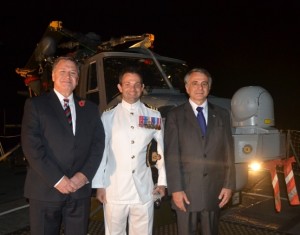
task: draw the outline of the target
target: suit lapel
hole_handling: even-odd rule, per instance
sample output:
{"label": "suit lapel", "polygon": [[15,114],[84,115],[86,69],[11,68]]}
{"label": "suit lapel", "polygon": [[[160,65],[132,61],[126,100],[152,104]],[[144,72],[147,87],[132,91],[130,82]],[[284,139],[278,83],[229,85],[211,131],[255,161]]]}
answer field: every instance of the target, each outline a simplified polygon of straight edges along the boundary
{"label": "suit lapel", "polygon": [[196,131],[199,136],[200,139],[202,139],[201,134],[201,129],[198,123],[197,119],[193,110],[189,102],[188,101],[185,105],[184,110],[185,108],[185,112],[184,112],[186,116],[185,119],[185,121],[188,121],[192,127],[192,129]]}
{"label": "suit lapel", "polygon": [[208,137],[209,135],[209,134],[215,125],[217,116],[217,112],[216,114],[214,107],[208,102],[208,118],[207,133]]}
{"label": "suit lapel", "polygon": [[74,95],[74,101],[76,113],[76,124],[75,129],[76,127],[75,136],[78,132],[79,133],[81,125],[82,126],[84,126],[82,122],[83,122],[85,117],[85,113],[82,111],[85,109],[84,105],[82,106],[79,105],[79,99],[78,97]]}

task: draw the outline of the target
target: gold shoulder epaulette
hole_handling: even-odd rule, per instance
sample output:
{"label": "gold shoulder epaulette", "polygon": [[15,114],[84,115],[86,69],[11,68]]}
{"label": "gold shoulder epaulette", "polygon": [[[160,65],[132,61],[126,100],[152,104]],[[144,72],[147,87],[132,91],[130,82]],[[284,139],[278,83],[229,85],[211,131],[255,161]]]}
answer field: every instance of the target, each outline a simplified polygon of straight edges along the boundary
{"label": "gold shoulder epaulette", "polygon": [[154,110],[158,111],[158,109],[157,108],[146,103],[144,103],[146,107],[147,107]]}
{"label": "gold shoulder epaulette", "polygon": [[103,112],[105,112],[109,111],[117,106],[117,104],[114,105],[104,110]]}

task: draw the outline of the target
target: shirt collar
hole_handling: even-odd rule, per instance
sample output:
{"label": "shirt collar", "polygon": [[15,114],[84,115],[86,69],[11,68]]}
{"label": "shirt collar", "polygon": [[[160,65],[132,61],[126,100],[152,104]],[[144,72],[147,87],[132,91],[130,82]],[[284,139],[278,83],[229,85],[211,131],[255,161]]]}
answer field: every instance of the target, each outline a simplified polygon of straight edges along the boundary
{"label": "shirt collar", "polygon": [[122,100],[122,107],[123,107],[129,111],[136,109],[140,104],[141,103],[139,99],[137,102],[136,102],[132,104],[129,103],[124,100]]}
{"label": "shirt collar", "polygon": [[[197,111],[196,108],[199,107],[199,105],[198,105],[190,99],[189,98],[189,103],[190,103],[195,114],[197,115]],[[203,107],[203,110],[206,114],[207,112],[207,110],[208,104],[206,99],[205,102],[201,105],[200,106],[201,107]]]}
{"label": "shirt collar", "polygon": [[63,104],[64,103],[63,99],[68,98],[69,99],[69,103],[70,105],[74,104],[74,100],[73,93],[70,93],[72,94],[68,97],[65,97],[56,90],[54,88],[54,91],[58,97],[61,103]]}

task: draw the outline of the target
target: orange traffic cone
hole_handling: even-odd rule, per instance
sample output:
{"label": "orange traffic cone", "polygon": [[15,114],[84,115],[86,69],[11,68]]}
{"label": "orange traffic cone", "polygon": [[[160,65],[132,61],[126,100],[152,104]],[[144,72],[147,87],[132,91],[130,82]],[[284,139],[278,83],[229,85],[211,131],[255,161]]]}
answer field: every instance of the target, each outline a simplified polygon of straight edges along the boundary
{"label": "orange traffic cone", "polygon": [[267,169],[270,171],[272,179],[272,183],[274,194],[275,204],[275,208],[277,212],[279,212],[281,211],[281,207],[280,192],[279,183],[276,168],[277,164],[279,166],[281,166],[281,160],[274,160],[267,162],[264,164],[266,169]]}
{"label": "orange traffic cone", "polygon": [[285,179],[287,190],[289,200],[291,205],[300,205],[300,203],[298,195],[295,181],[294,174],[292,167],[292,163],[295,162],[295,157],[293,156],[288,159],[284,160],[282,160],[284,167],[284,171]]}

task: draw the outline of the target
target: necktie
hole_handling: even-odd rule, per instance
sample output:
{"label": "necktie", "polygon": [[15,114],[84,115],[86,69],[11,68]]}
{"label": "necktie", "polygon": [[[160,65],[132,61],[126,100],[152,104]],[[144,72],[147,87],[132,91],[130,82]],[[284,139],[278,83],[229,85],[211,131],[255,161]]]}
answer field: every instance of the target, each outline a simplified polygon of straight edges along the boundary
{"label": "necktie", "polygon": [[72,125],[72,121],[71,112],[69,104],[69,99],[64,99],[64,111],[68,121],[70,125],[71,127]]}
{"label": "necktie", "polygon": [[199,124],[201,128],[203,136],[205,136],[206,132],[206,123],[205,118],[202,111],[203,109],[203,107],[197,107],[196,111],[197,110],[198,111],[197,118]]}

